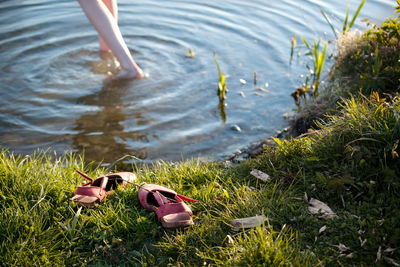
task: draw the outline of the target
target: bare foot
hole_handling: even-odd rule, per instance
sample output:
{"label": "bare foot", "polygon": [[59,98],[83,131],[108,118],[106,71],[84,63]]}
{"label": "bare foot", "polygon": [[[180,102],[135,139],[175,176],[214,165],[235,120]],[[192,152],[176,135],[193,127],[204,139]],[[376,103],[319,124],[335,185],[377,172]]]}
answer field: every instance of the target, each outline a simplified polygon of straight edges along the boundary
{"label": "bare foot", "polygon": [[113,76],[113,79],[120,80],[140,79],[141,79],[145,77],[145,76],[142,70],[141,69],[135,70],[129,71],[131,70],[126,70],[121,68],[121,70]]}
{"label": "bare foot", "polygon": [[145,77],[145,75],[143,71],[139,68],[138,70],[134,70],[130,71],[131,70],[119,69],[121,70],[117,73],[108,77],[107,80],[111,82],[115,81],[132,80],[137,79],[141,79]]}

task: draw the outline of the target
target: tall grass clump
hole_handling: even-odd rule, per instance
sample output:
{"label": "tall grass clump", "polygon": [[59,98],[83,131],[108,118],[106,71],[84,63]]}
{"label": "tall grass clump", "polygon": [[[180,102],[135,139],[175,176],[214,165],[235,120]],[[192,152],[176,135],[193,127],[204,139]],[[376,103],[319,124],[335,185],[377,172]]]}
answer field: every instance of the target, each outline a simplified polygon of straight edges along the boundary
{"label": "tall grass clump", "polygon": [[[300,106],[301,102],[307,103],[307,98],[314,100],[319,96],[319,89],[321,81],[321,76],[327,58],[334,56],[332,55],[327,56],[328,41],[323,41],[321,45],[321,40],[317,41],[315,39],[312,43],[303,38],[302,37],[302,41],[305,46],[306,51],[305,55],[311,56],[311,62],[313,67],[311,68],[307,65],[310,75],[306,75],[305,81],[302,86],[297,87],[295,91],[291,94],[295,101],[296,105]],[[362,0],[352,18],[350,20],[349,13],[349,9],[346,9],[346,13],[343,24],[341,34],[345,34],[349,32],[353,26],[366,0]],[[333,25],[328,15],[322,10],[321,11],[323,16],[331,28],[337,40],[339,37],[337,31]],[[293,38],[292,39],[291,54],[290,59],[290,63],[292,60],[294,47]]]}
{"label": "tall grass clump", "polygon": [[342,34],[336,42],[337,46],[337,51],[334,63],[321,93],[314,101],[309,101],[307,105],[303,105],[300,112],[291,123],[292,134],[297,135],[304,133],[309,129],[313,127],[317,127],[315,121],[323,119],[324,114],[331,114],[342,108],[337,104],[340,99],[352,97],[358,98],[359,94],[369,95],[376,91],[385,94],[395,94],[400,88],[400,59],[399,55],[400,43],[400,22],[399,17],[387,19],[381,26],[370,24],[370,28],[364,32],[356,31],[350,31]]}
{"label": "tall grass clump", "polygon": [[384,93],[393,93],[399,89],[400,69],[400,58],[398,52],[400,48],[400,17],[389,19],[383,22],[381,26],[372,25],[370,29],[361,34],[344,34],[338,43],[339,55],[332,74],[344,81],[354,76],[355,89],[361,89],[363,93],[369,94],[373,91],[378,91]]}
{"label": "tall grass clump", "polygon": [[384,98],[376,92],[367,97],[342,99],[340,111],[318,123],[318,130],[296,139],[286,140],[278,140],[278,149],[266,149],[264,154],[252,163],[281,181],[292,180],[292,186],[309,198],[311,197],[325,202],[338,214],[338,218],[330,220],[317,220],[300,214],[291,218],[290,226],[300,232],[301,239],[324,265],[363,265],[374,262],[381,265],[390,264],[397,264],[400,254],[395,248],[400,247],[400,216],[398,212],[400,208],[400,147],[400,99],[399,95]]}
{"label": "tall grass clump", "polygon": [[[355,12],[350,20],[349,19],[349,8],[346,9],[346,12],[342,27],[341,34],[344,34],[350,31],[352,28],[358,16],[366,1],[367,0],[362,0],[359,5]],[[337,40],[339,37],[337,31],[333,25],[329,17],[325,11],[321,10],[321,13],[331,28]]]}
{"label": "tall grass clump", "polygon": [[[399,147],[400,133],[400,100],[399,95],[384,99],[377,93],[373,93],[370,97],[352,98],[345,100],[340,104],[341,109],[336,115],[327,115],[326,120],[317,122],[319,130],[312,132],[305,138],[295,139],[291,142],[285,141],[279,141],[281,146],[277,149],[277,153],[285,159],[287,167],[293,164],[296,168],[311,169],[329,175],[330,171],[339,177],[347,177],[346,184],[351,185],[345,193],[349,193],[353,190],[358,192],[353,196],[365,191],[370,192],[369,182],[374,180],[376,192],[380,190],[385,192],[389,189],[397,189],[400,181],[397,180],[400,175]],[[333,181],[326,177],[325,182],[329,183]]]}

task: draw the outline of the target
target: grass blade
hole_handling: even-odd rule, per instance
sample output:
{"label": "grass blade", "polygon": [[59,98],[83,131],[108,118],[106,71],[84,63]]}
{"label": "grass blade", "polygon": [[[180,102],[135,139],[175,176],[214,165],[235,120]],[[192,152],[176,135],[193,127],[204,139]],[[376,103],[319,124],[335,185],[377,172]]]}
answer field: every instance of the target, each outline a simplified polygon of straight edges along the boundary
{"label": "grass blade", "polygon": [[349,24],[348,29],[346,30],[350,30],[354,24],[356,19],[358,16],[362,8],[366,1],[367,0],[362,0],[358,8],[353,16],[352,20],[351,21]]}
{"label": "grass blade", "polygon": [[343,23],[342,33],[346,32],[347,30],[348,18],[349,14],[349,10],[347,7],[346,12],[345,19]]}
{"label": "grass blade", "polygon": [[334,34],[336,39],[338,39],[338,36],[336,31],[333,25],[333,24],[327,14],[321,9],[321,11],[320,9],[321,13],[324,17],[327,22],[331,28]]}

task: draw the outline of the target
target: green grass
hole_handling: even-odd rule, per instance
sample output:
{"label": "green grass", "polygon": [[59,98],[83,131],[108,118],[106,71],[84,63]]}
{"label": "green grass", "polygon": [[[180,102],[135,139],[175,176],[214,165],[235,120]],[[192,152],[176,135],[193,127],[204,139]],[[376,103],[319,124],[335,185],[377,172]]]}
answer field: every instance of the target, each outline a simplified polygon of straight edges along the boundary
{"label": "green grass", "polygon": [[[106,171],[92,166],[84,166],[81,159],[72,155],[53,158],[48,155],[40,154],[27,157],[18,157],[4,150],[0,155],[0,194],[2,198],[0,205],[1,230],[0,241],[0,254],[4,265],[69,265],[104,264],[155,265],[179,264],[200,265],[204,263],[216,264],[240,262],[264,261],[260,256],[271,262],[292,262],[303,263],[308,261],[307,257],[303,258],[298,256],[299,250],[292,231],[280,231],[280,226],[286,219],[286,200],[292,196],[288,190],[278,190],[278,185],[260,185],[248,175],[248,170],[228,169],[214,163],[202,163],[193,160],[177,164],[157,163],[152,168],[144,167],[137,170],[139,182],[156,183],[166,186],[201,201],[193,205],[195,226],[181,231],[163,230],[156,221],[154,215],[141,208],[137,199],[137,190],[135,186],[119,192],[109,197],[106,202],[95,209],[80,208],[67,200],[72,196],[75,186],[82,183],[82,179],[74,173],[76,169],[83,170],[94,177]],[[240,233],[233,232],[228,224],[231,219],[255,215],[262,213],[269,215],[271,224],[267,227]],[[239,251],[233,256],[229,252],[232,245],[228,243],[227,235],[232,237]],[[265,243],[254,256],[251,248],[258,245],[260,240]],[[300,201],[294,201],[290,206],[294,209],[305,205]]]}

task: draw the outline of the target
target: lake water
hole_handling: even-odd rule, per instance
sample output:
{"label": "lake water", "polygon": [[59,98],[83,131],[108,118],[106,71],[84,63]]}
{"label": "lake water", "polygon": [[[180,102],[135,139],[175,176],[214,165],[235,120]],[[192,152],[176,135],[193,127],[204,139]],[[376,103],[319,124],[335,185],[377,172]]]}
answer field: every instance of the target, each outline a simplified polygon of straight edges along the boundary
{"label": "lake water", "polygon": [[[1,0],[0,5],[0,145],[20,154],[29,154],[39,149],[62,152],[69,151],[85,151],[87,160],[110,162],[129,154],[150,161],[158,159],[175,160],[200,156],[210,159],[221,158],[253,142],[269,136],[288,124],[282,115],[296,108],[290,94],[303,80],[300,75],[306,72],[302,56],[289,65],[290,39],[294,34],[298,37],[334,39],[333,33],[321,14],[321,9],[329,14],[336,28],[341,27],[346,8],[350,6],[350,15],[357,8],[359,1],[310,0],[225,0],[119,1],[121,31],[137,62],[151,76],[146,79],[107,86],[103,82],[107,72],[114,70],[109,61],[100,59],[96,34],[75,0]],[[361,19],[367,17],[378,24],[392,14],[395,1],[381,0],[367,0],[355,28],[366,28]],[[218,75],[213,57],[215,53],[224,73],[230,76],[227,80],[229,90],[225,104],[226,121],[221,112],[217,95]],[[189,47],[197,54],[191,59],[185,56]],[[257,86],[253,84],[254,71],[257,76]],[[256,86],[266,88],[268,92],[257,90]],[[247,80],[246,84],[241,84],[240,79]]]}

